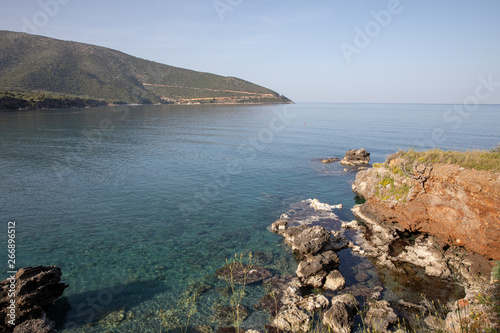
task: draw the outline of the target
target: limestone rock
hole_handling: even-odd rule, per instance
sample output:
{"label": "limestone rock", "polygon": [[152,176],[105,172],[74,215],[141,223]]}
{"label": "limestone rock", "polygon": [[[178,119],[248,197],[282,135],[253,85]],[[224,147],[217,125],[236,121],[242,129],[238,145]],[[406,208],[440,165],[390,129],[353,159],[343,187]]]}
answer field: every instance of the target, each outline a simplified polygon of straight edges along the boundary
{"label": "limestone rock", "polygon": [[365,316],[365,321],[374,331],[381,332],[386,332],[388,327],[396,323],[398,318],[394,311],[386,300],[370,302],[369,309]]}
{"label": "limestone rock", "polygon": [[314,210],[319,211],[331,212],[334,209],[342,209],[343,207],[343,205],[342,204],[334,205],[330,205],[325,203],[321,203],[318,199],[313,199],[310,205]]}
{"label": "limestone rock", "polygon": [[439,246],[432,237],[426,237],[425,235],[421,235],[415,240],[415,244],[412,246],[407,246],[403,252],[397,257],[397,259],[411,263],[424,268],[427,275],[445,278],[449,277],[451,274],[445,259],[442,253],[439,249]]}
{"label": "limestone rock", "polygon": [[358,306],[358,302],[350,295],[345,294],[334,297],[331,301],[332,305],[330,309],[326,311],[323,315],[323,324],[334,332],[339,333],[351,333],[354,325],[354,318],[356,314],[356,307]]}
{"label": "limestone rock", "polygon": [[296,307],[292,307],[281,312],[277,315],[273,322],[274,326],[286,332],[294,332],[292,333],[301,332],[307,332],[309,328],[310,317],[303,311]]}
{"label": "limestone rock", "polygon": [[337,157],[333,158],[329,158],[323,159],[320,161],[325,164],[329,164],[337,161],[340,159]]}
{"label": "limestone rock", "polygon": [[279,232],[284,230],[287,228],[288,222],[288,221],[280,219],[280,220],[275,221],[271,226],[272,231],[275,232],[279,233]]}
{"label": "limestone rock", "polygon": [[305,286],[307,285],[315,287],[320,287],[323,285],[324,279],[327,275],[329,271],[338,268],[340,261],[339,257],[332,251],[327,251],[312,257],[308,257],[307,259],[300,262],[296,271],[297,276]]}
{"label": "limestone rock", "polygon": [[340,162],[340,164],[348,166],[356,166],[365,165],[369,164],[370,157],[370,153],[369,153],[363,148],[357,150],[355,149],[354,149],[347,151],[344,157]]}
{"label": "limestone rock", "polygon": [[284,233],[285,241],[292,249],[297,251],[302,254],[311,254],[313,255],[321,251],[329,242],[331,237],[331,233],[321,226],[308,227],[304,225],[288,228]]}
{"label": "limestone rock", "polygon": [[343,289],[345,286],[346,282],[344,278],[341,274],[339,270],[333,270],[327,275],[325,283],[323,287],[323,288],[332,290],[334,291]]}
{"label": "limestone rock", "polygon": [[352,222],[342,222],[341,228],[342,227],[344,229],[351,229],[355,230],[359,229],[359,225],[357,221],[355,220],[350,221]]}
{"label": "limestone rock", "polygon": [[313,312],[327,307],[330,303],[328,299],[325,296],[321,295],[315,295],[311,296],[308,296],[303,298],[301,302],[298,305],[299,307],[308,311],[309,312]]}

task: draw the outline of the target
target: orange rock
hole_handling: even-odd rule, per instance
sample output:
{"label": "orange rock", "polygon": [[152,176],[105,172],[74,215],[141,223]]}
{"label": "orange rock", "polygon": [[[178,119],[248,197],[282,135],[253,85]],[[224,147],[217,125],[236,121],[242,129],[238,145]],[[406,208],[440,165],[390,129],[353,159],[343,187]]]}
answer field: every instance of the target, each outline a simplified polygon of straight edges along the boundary
{"label": "orange rock", "polygon": [[367,200],[360,209],[363,213],[376,219],[379,223],[396,224],[399,228],[431,234],[443,242],[462,246],[489,259],[500,260],[500,172],[494,172],[465,169],[453,164],[435,164],[431,176],[425,183],[425,193],[420,190],[420,184],[407,177],[390,173],[395,183],[400,183],[404,180],[413,185],[417,192],[411,191],[405,200],[396,201],[381,194],[379,185],[384,173],[391,172],[386,168],[374,168],[358,172],[352,190]]}

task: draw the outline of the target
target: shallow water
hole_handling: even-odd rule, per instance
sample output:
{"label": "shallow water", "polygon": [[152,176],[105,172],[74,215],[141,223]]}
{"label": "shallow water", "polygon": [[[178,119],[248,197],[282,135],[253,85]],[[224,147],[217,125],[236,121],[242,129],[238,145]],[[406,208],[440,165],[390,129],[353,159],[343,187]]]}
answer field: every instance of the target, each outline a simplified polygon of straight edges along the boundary
{"label": "shallow water", "polygon": [[[389,153],[412,146],[426,145],[452,149],[491,148],[499,142],[498,125],[500,118],[500,106],[480,106],[460,123],[446,121],[447,105],[321,104],[299,104],[270,106],[146,106],[0,113],[0,181],[2,192],[0,205],[2,221],[16,220],[17,226],[17,266],[56,265],[62,268],[64,282],[69,284],[64,299],[57,304],[58,326],[63,331],[106,331],[110,327],[95,322],[111,311],[124,308],[131,316],[117,327],[117,331],[157,332],[162,329],[161,314],[169,309],[179,307],[178,300],[188,286],[199,281],[212,288],[202,295],[192,323],[206,322],[214,303],[222,302],[223,286],[212,274],[237,252],[259,252],[261,263],[280,274],[293,272],[296,264],[279,237],[265,229],[295,202],[312,197],[331,204],[343,203],[345,209],[337,213],[342,220],[351,221],[354,196],[350,186],[355,176],[336,163],[326,166],[318,162],[318,158],[341,156],[349,149],[363,147],[371,153],[371,162],[382,162]],[[251,286],[245,299],[249,306],[264,293],[260,286]],[[344,273],[351,279],[349,254],[341,254]],[[250,319],[257,323],[265,319],[265,315],[257,312]],[[373,268],[372,275],[378,279],[382,274]],[[6,244],[6,236],[1,237],[2,244]],[[405,290],[405,283],[397,282]]]}

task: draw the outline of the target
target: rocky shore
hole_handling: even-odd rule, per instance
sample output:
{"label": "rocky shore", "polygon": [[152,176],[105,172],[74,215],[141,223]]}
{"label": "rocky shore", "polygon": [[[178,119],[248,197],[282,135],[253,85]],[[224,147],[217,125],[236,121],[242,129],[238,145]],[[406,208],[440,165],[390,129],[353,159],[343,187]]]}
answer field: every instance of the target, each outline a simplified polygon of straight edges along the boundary
{"label": "rocky shore", "polygon": [[[378,265],[385,266],[392,270],[398,271],[398,263],[408,263],[422,267],[427,275],[434,276],[447,281],[457,283],[464,288],[465,296],[447,307],[451,310],[444,321],[429,317],[426,322],[432,329],[445,329],[450,332],[460,332],[463,318],[467,321],[470,313],[484,314],[488,312],[478,300],[483,293],[491,293],[494,288],[491,273],[494,261],[500,259],[500,172],[471,170],[452,164],[429,164],[416,162],[410,165],[402,158],[390,158],[386,163],[375,164],[373,168],[359,172],[352,186],[354,192],[365,202],[352,208],[356,218],[364,222],[357,242],[367,256],[371,257]],[[496,318],[482,318],[484,327],[494,327]]]}
{"label": "rocky shore", "polygon": [[440,164],[424,165],[406,166],[411,171],[406,171],[403,160],[395,159],[369,169],[358,172],[352,190],[367,201],[358,210],[366,216],[372,217],[378,222],[397,230],[416,231],[433,235],[440,243],[459,246],[483,256],[488,259],[500,260],[500,173],[496,172],[472,170],[450,164]]}

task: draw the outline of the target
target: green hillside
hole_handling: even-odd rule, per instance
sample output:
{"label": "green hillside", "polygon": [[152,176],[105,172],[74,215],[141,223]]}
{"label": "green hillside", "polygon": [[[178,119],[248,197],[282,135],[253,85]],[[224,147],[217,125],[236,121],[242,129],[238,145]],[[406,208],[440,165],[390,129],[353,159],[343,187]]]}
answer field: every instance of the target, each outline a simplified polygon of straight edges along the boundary
{"label": "green hillside", "polygon": [[86,100],[98,100],[116,103],[211,103],[245,103],[254,102],[277,103],[292,103],[288,99],[271,90],[234,77],[227,77],[184,69],[137,58],[118,51],[102,47],[16,32],[0,31],[0,91],[10,92],[62,94],[76,96]]}

